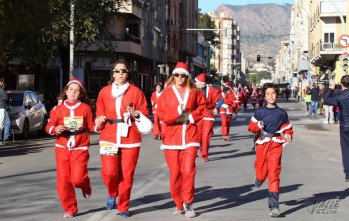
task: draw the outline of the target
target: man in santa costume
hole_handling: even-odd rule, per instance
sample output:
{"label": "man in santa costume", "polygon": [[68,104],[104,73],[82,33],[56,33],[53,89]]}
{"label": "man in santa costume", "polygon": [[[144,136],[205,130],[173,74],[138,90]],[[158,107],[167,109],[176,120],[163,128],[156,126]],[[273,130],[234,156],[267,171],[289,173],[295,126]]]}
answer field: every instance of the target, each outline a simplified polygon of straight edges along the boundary
{"label": "man in santa costume", "polygon": [[81,81],[75,78],[71,78],[60,96],[64,102],[53,108],[50,112],[50,119],[45,129],[48,134],[56,136],[55,145],[56,166],[57,180],[57,190],[60,201],[65,212],[63,217],[68,218],[74,217],[78,211],[76,195],[74,188],[80,188],[84,198],[90,198],[92,191],[88,174],[87,166],[89,158],[90,137],[88,131],[97,132],[101,129],[97,128],[93,120],[93,116],[91,108],[91,104],[83,85]]}
{"label": "man in santa costume", "polygon": [[197,123],[206,115],[206,100],[202,92],[196,88],[190,77],[188,65],[182,62],[178,62],[171,76],[167,82],[167,86],[159,100],[157,112],[161,122],[164,122],[166,126],[166,133],[163,134],[161,149],[163,149],[165,157],[170,173],[170,190],[172,198],[176,206],[173,215],[183,214],[190,219],[196,215],[192,205],[194,198],[194,185],[196,170],[195,160],[197,153],[197,149],[200,145],[200,135]]}
{"label": "man in santa costume", "polygon": [[107,189],[108,195],[106,208],[110,210],[117,207],[120,217],[128,217],[131,215],[129,211],[131,191],[133,183],[133,178],[139,155],[141,143],[141,134],[136,124],[144,118],[148,116],[148,111],[146,98],[143,92],[138,88],[127,81],[130,73],[128,69],[127,62],[123,59],[118,59],[113,67],[112,76],[114,80],[112,84],[104,87],[99,93],[96,104],[96,124],[104,127],[100,135],[100,151],[102,167],[101,170],[101,175]]}
{"label": "man in santa costume", "polygon": [[223,140],[229,141],[229,136],[231,121],[232,118],[234,101],[237,99],[234,94],[231,90],[231,84],[228,82],[223,82],[221,85],[221,94],[224,99],[223,103],[219,109],[219,110],[221,121],[222,132]]}
{"label": "man in santa costume", "polygon": [[205,117],[197,124],[201,132],[201,147],[199,151],[199,155],[202,159],[202,162],[208,162],[208,153],[210,144],[210,140],[213,134],[213,127],[215,119],[214,115],[218,113],[217,108],[221,108],[220,107],[224,100],[222,96],[216,88],[210,87],[206,85],[206,79],[207,73],[203,73],[195,77],[195,83],[198,88],[202,91],[206,99],[206,106],[208,111]]}

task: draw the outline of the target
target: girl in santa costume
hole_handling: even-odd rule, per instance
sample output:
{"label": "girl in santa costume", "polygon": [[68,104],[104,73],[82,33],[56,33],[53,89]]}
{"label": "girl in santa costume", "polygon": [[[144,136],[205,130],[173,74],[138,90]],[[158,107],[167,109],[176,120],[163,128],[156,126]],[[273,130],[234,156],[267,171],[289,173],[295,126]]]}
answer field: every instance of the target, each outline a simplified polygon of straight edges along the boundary
{"label": "girl in santa costume", "polygon": [[222,96],[216,88],[210,87],[206,85],[206,74],[203,73],[196,76],[195,81],[196,86],[202,91],[206,99],[206,106],[208,111],[205,117],[197,124],[200,130],[201,138],[201,146],[199,151],[199,155],[204,163],[208,161],[208,153],[210,144],[210,140],[213,134],[213,127],[215,119],[214,115],[218,113],[217,108],[219,108],[223,102]]}
{"label": "girl in santa costume", "polygon": [[88,130],[92,132],[98,132],[99,130],[93,121],[93,116],[89,99],[81,81],[75,78],[71,78],[60,97],[62,98],[63,102],[52,109],[50,113],[50,119],[45,129],[48,134],[52,135],[56,135],[55,147],[57,182],[57,190],[60,201],[65,212],[64,217],[68,218],[73,217],[77,214],[78,210],[76,196],[74,188],[80,188],[84,198],[90,198],[92,191],[88,174],[87,166],[89,159],[90,135],[89,137]]}
{"label": "girl in santa costume", "polygon": [[195,87],[190,78],[189,69],[187,63],[179,62],[173,71],[171,76],[167,82],[167,86],[160,98],[158,105],[157,113],[161,121],[165,123],[166,127],[166,131],[162,139],[161,149],[164,149],[164,154],[170,173],[170,190],[172,198],[176,206],[173,215],[185,214],[185,216],[191,218],[195,216],[195,212],[192,206],[194,198],[194,183],[196,171],[195,161],[197,153],[197,149],[200,145],[200,137],[199,130],[196,124],[203,118],[206,112],[206,101],[202,92]]}
{"label": "girl in santa costume", "polygon": [[224,99],[224,101],[219,110],[221,121],[222,132],[223,140],[229,141],[229,135],[231,122],[233,111],[233,105],[237,98],[236,98],[234,94],[231,90],[231,86],[229,82],[225,82],[221,84],[221,94]]}
{"label": "girl in santa costume", "polygon": [[101,170],[101,175],[107,189],[108,195],[106,204],[106,208],[110,210],[117,207],[120,217],[130,217],[129,206],[134,174],[139,155],[141,143],[141,134],[137,126],[137,122],[148,116],[147,102],[144,93],[138,88],[128,82],[129,73],[126,60],[120,59],[114,64],[112,73],[113,83],[103,88],[99,93],[96,104],[96,124],[103,126],[100,136],[100,151],[102,167]]}
{"label": "girl in santa costume", "polygon": [[269,187],[268,202],[270,210],[270,217],[276,217],[280,215],[279,204],[279,191],[281,167],[281,162],[283,147],[291,142],[293,133],[292,125],[285,110],[277,106],[276,101],[279,94],[279,89],[277,85],[272,83],[267,83],[263,85],[262,93],[266,101],[266,105],[256,110],[254,115],[251,119],[247,130],[260,135],[256,142],[256,159],[254,164],[256,175],[254,182],[256,187],[259,188],[266,179],[268,178]]}
{"label": "girl in santa costume", "polygon": [[157,109],[159,97],[161,96],[163,89],[163,87],[161,83],[157,83],[155,86],[155,91],[152,93],[151,98],[152,111],[154,120],[154,124],[153,135],[154,139],[161,139],[161,131],[160,122],[157,113]]}

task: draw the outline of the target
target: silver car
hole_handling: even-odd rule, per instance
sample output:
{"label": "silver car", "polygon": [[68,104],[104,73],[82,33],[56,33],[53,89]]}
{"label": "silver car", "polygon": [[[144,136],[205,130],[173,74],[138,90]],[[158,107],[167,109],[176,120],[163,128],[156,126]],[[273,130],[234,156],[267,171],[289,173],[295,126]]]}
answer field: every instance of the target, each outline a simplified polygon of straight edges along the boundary
{"label": "silver car", "polygon": [[10,90],[6,92],[9,98],[10,108],[11,129],[14,134],[20,134],[23,139],[28,139],[30,133],[37,131],[41,133],[45,133],[45,127],[47,123],[48,119],[48,115],[44,105],[40,99],[37,93],[32,91],[26,90]]}

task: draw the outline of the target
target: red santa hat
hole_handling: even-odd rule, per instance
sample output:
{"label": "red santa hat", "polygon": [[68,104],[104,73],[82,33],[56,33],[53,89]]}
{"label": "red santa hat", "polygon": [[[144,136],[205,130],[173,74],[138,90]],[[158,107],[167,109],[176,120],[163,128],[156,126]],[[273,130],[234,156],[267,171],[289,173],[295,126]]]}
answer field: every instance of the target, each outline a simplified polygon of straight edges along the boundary
{"label": "red santa hat", "polygon": [[231,86],[230,82],[223,82],[222,85],[226,87],[231,88]]}
{"label": "red santa hat", "polygon": [[206,75],[208,74],[203,73],[199,74],[198,76],[196,76],[195,80],[197,83],[206,84]]}
{"label": "red santa hat", "polygon": [[77,83],[79,86],[83,88],[84,87],[82,81],[76,78],[73,77],[72,76],[67,84],[67,86],[68,86],[73,83]]}
{"label": "red santa hat", "polygon": [[179,62],[178,62],[173,71],[172,74],[183,73],[187,75],[187,76],[191,75],[189,73],[189,68],[187,63]]}

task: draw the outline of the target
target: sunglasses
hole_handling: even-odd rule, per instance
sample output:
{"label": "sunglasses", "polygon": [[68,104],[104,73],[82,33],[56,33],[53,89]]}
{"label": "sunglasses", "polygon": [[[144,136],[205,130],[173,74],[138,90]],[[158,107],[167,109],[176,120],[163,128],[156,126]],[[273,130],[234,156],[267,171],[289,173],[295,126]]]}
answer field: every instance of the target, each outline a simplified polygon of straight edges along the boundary
{"label": "sunglasses", "polygon": [[123,72],[124,73],[128,73],[129,72],[128,69],[114,69],[113,72],[115,73],[119,73]]}
{"label": "sunglasses", "polygon": [[173,74],[175,75],[173,76],[179,78],[177,77],[186,78],[189,77],[185,74]]}

